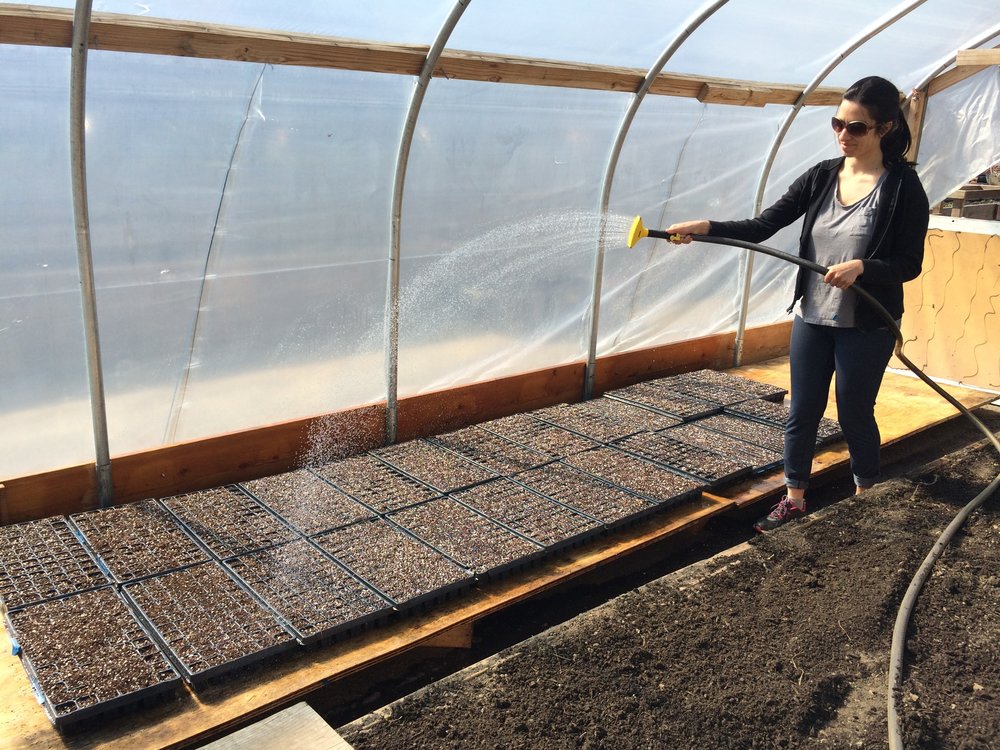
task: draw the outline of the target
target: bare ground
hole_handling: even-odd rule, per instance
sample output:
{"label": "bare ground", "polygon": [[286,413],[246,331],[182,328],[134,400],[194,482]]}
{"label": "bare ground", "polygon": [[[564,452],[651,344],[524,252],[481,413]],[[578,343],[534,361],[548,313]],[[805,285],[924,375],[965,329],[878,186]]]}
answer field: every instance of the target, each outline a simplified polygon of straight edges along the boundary
{"label": "bare ground", "polygon": [[[658,578],[340,728],[341,735],[356,748],[505,748],[880,748],[886,746],[886,676],[895,613],[914,572],[947,524],[1000,470],[994,450],[987,445],[960,450],[904,477],[892,478],[859,498],[843,500],[726,553]],[[906,654],[902,710],[906,748],[1000,748],[1000,499],[993,497],[971,518],[936,565],[913,614]]]}

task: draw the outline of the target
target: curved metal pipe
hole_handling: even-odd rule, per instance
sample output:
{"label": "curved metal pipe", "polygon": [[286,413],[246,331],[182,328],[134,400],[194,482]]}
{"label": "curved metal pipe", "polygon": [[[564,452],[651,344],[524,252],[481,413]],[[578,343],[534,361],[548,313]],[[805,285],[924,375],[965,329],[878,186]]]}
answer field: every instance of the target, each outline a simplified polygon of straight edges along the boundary
{"label": "curved metal pipe", "polygon": [[[893,10],[885,20],[879,21],[858,35],[834,56],[804,89],[786,116],[773,140],[759,178],[754,200],[753,216],[759,214],[762,208],[764,193],[769,175],[778,150],[796,117],[808,97],[843,60],[876,35],[927,1],[925,0],[908,0]],[[744,256],[741,262],[741,275],[743,286],[741,293],[741,301],[735,341],[734,367],[741,363],[747,322],[753,267],[753,254],[748,252]]]}
{"label": "curved metal pipe", "polygon": [[428,53],[414,87],[399,144],[394,179],[391,212],[389,271],[387,281],[385,316],[386,321],[385,336],[387,399],[385,429],[385,438],[387,445],[396,441],[398,418],[398,363],[400,259],[401,216],[405,178],[415,127],[430,78],[450,36],[471,0],[458,0],[439,31],[434,43]]}
{"label": "curved metal pipe", "polygon": [[681,32],[672,40],[649,70],[631,99],[621,122],[611,150],[603,181],[599,208],[601,217],[595,266],[591,308],[589,341],[584,383],[584,400],[592,396],[595,371],[597,341],[599,329],[600,301],[603,283],[603,274],[605,250],[605,233],[611,188],[624,142],[639,107],[652,84],[668,61],[693,32],[729,0],[715,0],[708,3],[690,19]]}
{"label": "curved metal pipe", "polygon": [[[932,80],[942,73],[953,64],[957,58],[956,53],[943,58],[930,74],[913,87],[913,92],[922,91],[927,88]],[[985,33],[967,42],[963,45],[957,48],[957,50],[967,50],[976,48],[993,38],[1000,35],[1000,24],[997,24]],[[909,99],[912,94],[907,97]]]}
{"label": "curved metal pipe", "polygon": [[113,503],[113,485],[111,473],[107,415],[101,355],[95,282],[90,231],[86,171],[86,73],[90,23],[92,4],[91,0],[78,0],[75,9],[71,53],[70,106],[70,151],[72,190],[81,292],[95,452],[95,465],[99,506],[104,508]]}

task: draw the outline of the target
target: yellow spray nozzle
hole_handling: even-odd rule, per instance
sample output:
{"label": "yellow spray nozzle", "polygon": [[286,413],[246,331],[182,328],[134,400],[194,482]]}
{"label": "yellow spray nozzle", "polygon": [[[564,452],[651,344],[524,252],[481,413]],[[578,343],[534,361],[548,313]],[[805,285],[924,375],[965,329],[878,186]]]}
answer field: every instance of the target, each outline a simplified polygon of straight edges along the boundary
{"label": "yellow spray nozzle", "polygon": [[641,219],[641,216],[636,216],[627,235],[627,247],[632,248],[639,240],[648,236],[649,232],[644,226]]}

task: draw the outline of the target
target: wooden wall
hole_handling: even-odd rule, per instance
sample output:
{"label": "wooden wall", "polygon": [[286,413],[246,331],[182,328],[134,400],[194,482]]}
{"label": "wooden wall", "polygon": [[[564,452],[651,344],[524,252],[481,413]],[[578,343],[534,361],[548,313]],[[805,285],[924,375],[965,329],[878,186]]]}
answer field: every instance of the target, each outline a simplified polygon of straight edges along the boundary
{"label": "wooden wall", "polygon": [[[361,406],[335,413],[167,446],[159,449],[112,457],[112,473],[116,503],[131,502],[150,497],[163,497],[284,472],[305,465],[313,465],[381,446],[384,442],[385,403]],[[443,432],[486,420],[564,402],[575,402],[582,398],[585,366],[580,362],[400,399],[396,436],[400,441]],[[733,362],[735,337],[732,332],[597,359],[594,395],[649,378],[702,368],[728,369]],[[98,503],[94,465],[82,465],[11,479],[0,485],[0,524],[13,523],[95,508]],[[744,347],[744,363],[751,364],[787,354],[790,323],[748,329]]]}
{"label": "wooden wall", "polygon": [[[931,228],[926,236],[923,275],[904,285],[903,352],[916,365],[933,377],[954,381],[966,385],[1000,391],[1000,236]],[[890,365],[902,368],[903,364],[894,357]]]}

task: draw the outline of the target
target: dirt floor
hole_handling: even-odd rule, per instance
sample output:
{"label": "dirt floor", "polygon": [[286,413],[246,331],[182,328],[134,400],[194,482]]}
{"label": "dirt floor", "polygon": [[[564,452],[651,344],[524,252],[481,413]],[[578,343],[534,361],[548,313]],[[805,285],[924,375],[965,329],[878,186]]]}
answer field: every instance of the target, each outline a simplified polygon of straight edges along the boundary
{"label": "dirt floor", "polygon": [[[886,746],[886,677],[893,626],[899,603],[916,569],[948,523],[1000,470],[995,452],[988,445],[960,450],[904,476],[893,477],[862,496],[833,503],[777,531],[643,585],[338,729],[355,750],[394,748],[590,748],[882,748]],[[972,516],[936,565],[913,614],[905,661],[902,712],[906,748],[1000,748],[1000,498],[995,496]]]}

